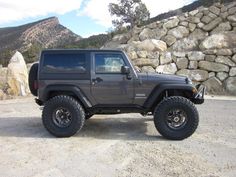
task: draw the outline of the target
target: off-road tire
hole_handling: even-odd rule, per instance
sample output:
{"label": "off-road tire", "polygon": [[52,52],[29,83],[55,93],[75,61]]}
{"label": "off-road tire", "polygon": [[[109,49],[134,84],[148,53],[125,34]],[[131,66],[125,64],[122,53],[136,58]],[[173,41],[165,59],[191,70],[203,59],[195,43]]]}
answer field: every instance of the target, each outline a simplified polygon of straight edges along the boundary
{"label": "off-road tire", "polygon": [[[164,137],[168,139],[175,140],[182,140],[192,135],[195,131],[198,125],[199,121],[199,115],[197,110],[195,106],[191,101],[186,98],[177,96],[172,96],[174,97],[169,97],[162,100],[157,106],[154,113],[154,123],[156,128],[160,134]],[[166,122],[168,112],[172,109],[179,109],[184,110],[187,116],[187,120],[185,124],[179,129],[174,129],[170,128]]]}
{"label": "off-road tire", "polygon": [[[85,114],[83,109],[79,102],[72,97],[63,95],[59,95],[61,96],[56,96],[47,101],[44,107],[42,114],[42,119],[44,127],[53,135],[57,137],[68,137],[73,136],[76,132],[80,131],[84,124],[85,120]],[[65,108],[69,110],[71,114],[71,122],[68,127],[60,127],[55,124],[53,120],[53,115],[55,110],[56,110],[61,107]]]}
{"label": "off-road tire", "polygon": [[34,96],[38,96],[37,89],[35,89],[35,81],[37,81],[38,77],[38,68],[39,64],[38,63],[34,63],[31,67],[29,73],[28,81],[29,85],[29,88],[31,92]]}

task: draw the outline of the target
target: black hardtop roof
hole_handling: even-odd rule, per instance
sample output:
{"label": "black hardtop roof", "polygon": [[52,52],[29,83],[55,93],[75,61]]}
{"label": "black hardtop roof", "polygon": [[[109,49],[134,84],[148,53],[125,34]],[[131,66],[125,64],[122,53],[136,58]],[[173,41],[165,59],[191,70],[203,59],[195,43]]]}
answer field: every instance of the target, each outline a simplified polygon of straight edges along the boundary
{"label": "black hardtop roof", "polygon": [[63,51],[68,52],[74,52],[78,51],[91,52],[123,52],[122,50],[118,49],[45,49],[41,51],[43,52],[42,53],[48,52],[52,53],[50,52],[65,52]]}

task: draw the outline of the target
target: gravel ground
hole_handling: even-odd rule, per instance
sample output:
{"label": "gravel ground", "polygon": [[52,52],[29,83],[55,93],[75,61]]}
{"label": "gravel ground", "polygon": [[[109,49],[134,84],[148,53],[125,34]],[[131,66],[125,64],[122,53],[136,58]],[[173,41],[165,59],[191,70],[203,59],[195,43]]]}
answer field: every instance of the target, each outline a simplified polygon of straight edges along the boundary
{"label": "gravel ground", "polygon": [[127,176],[128,177],[151,176],[155,177],[164,176],[197,176],[210,177],[223,176],[236,176],[236,101],[232,100],[206,100],[204,105],[197,106],[200,113],[200,124],[194,135],[187,139],[182,141],[170,141],[162,138],[156,130],[153,123],[152,117],[143,117],[138,114],[131,114],[96,116],[87,121],[81,132],[70,138],[53,138],[43,127],[41,121],[41,112],[33,101],[33,97],[23,99],[0,101],[0,177],[62,177],[66,176],[95,177]]}

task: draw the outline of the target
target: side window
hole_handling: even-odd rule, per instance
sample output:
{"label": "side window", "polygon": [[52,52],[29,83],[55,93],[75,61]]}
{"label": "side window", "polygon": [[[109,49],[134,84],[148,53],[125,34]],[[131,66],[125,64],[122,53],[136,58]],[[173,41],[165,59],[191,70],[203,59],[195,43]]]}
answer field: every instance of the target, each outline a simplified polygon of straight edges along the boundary
{"label": "side window", "polygon": [[121,67],[125,65],[123,58],[121,54],[106,54],[102,53],[104,54],[95,54],[95,69],[96,73],[121,73]]}
{"label": "side window", "polygon": [[67,53],[69,54],[64,53],[60,54],[55,54],[45,53],[44,56],[43,70],[44,72],[55,73],[61,72],[68,73],[85,73],[86,71],[86,55],[83,53],[76,54],[72,53]]}

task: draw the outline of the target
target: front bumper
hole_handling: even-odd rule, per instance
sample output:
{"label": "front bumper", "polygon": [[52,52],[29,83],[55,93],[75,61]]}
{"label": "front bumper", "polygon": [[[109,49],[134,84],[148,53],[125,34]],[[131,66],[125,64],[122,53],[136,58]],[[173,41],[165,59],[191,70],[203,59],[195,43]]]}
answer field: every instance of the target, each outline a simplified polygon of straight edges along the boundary
{"label": "front bumper", "polygon": [[196,86],[197,91],[198,92],[194,94],[194,99],[193,97],[192,102],[196,104],[200,104],[204,103],[204,96],[206,91],[206,87],[204,85],[200,84]]}

